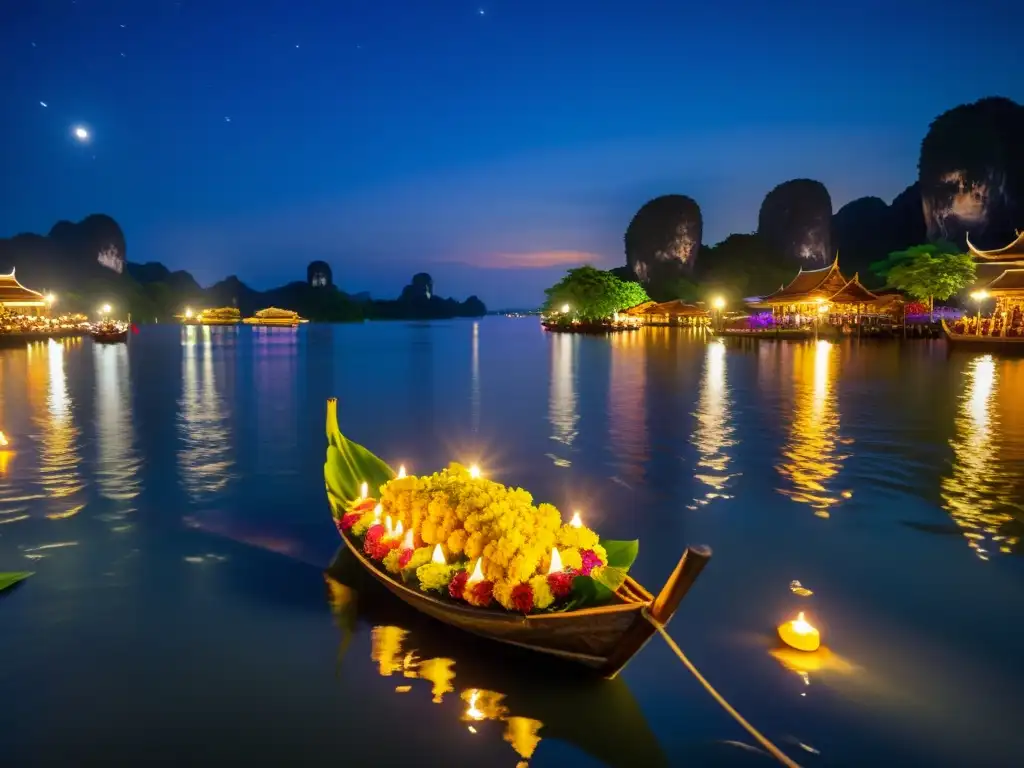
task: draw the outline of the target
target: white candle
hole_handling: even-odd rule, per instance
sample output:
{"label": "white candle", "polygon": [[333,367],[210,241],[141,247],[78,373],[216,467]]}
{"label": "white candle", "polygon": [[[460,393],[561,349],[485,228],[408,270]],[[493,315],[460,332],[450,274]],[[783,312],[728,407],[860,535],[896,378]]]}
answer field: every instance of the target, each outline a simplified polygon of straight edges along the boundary
{"label": "white candle", "polygon": [[560,555],[557,548],[552,548],[550,567],[548,573],[551,574],[561,572],[564,568]]}
{"label": "white candle", "polygon": [[405,537],[402,543],[402,549],[414,549],[414,535],[411,529],[405,533]]}
{"label": "white candle", "polygon": [[385,532],[386,537],[391,537],[393,534],[393,525],[391,516],[387,515],[385,518]]}

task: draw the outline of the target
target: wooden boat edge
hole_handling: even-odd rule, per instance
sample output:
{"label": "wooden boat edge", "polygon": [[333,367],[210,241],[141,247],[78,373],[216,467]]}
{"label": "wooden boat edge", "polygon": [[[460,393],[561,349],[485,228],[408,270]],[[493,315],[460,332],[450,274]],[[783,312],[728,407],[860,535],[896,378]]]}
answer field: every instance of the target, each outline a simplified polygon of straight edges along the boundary
{"label": "wooden boat edge", "polygon": [[1013,337],[1015,338],[1001,337],[982,336],[971,334],[961,334],[957,333],[950,328],[945,318],[940,318],[942,328],[947,340],[951,343],[985,346],[995,346],[1000,345],[1011,346],[1024,345],[1024,337]]}

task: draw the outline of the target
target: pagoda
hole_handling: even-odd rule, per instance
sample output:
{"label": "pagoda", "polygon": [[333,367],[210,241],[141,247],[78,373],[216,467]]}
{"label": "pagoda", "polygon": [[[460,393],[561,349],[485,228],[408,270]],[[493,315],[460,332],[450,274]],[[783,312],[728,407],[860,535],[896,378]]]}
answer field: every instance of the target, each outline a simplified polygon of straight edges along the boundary
{"label": "pagoda", "polygon": [[14,268],[10,274],[0,274],[0,308],[6,313],[22,315],[47,315],[49,306],[44,296],[40,293],[24,287],[16,278]]}
{"label": "pagoda", "polygon": [[1017,231],[1016,240],[1004,247],[992,250],[979,250],[967,239],[968,248],[975,261],[978,280],[974,287],[976,292],[982,292],[995,299],[995,305],[992,317],[998,326],[995,331],[1002,330],[1005,335],[1019,336],[1024,335],[1024,232]]}

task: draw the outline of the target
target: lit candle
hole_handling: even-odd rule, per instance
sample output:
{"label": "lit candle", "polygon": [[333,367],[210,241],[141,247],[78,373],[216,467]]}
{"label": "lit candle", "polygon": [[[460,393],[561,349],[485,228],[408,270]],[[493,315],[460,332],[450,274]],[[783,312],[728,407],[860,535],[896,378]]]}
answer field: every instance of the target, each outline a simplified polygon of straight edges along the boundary
{"label": "lit candle", "polygon": [[805,619],[804,612],[799,612],[798,617],[794,620],[781,624],[778,628],[778,633],[781,639],[788,645],[798,650],[811,652],[818,649],[820,645],[820,632]]}
{"label": "lit candle", "polygon": [[379,503],[374,506],[374,523],[376,524],[380,523],[382,514],[382,505]]}
{"label": "lit candle", "polygon": [[5,447],[9,445],[9,442],[4,433],[0,430],[0,447]]}
{"label": "lit candle", "polygon": [[469,470],[470,476],[473,479],[478,479],[481,475],[480,467],[476,464],[472,464]]}
{"label": "lit candle", "polygon": [[368,485],[366,482],[362,482],[360,489],[360,499],[366,499],[368,496]]}
{"label": "lit candle", "polygon": [[576,528],[580,528],[583,526],[580,515],[579,511],[575,511],[570,521],[569,526]]}
{"label": "lit candle", "polygon": [[394,530],[394,537],[397,538],[402,536],[404,532],[403,525],[402,521],[399,520]]}
{"label": "lit candle", "polygon": [[484,580],[484,576],[482,570],[482,558],[478,558],[473,571],[470,577],[467,579],[466,586],[471,586]]}
{"label": "lit candle", "polygon": [[414,549],[414,537],[413,530],[410,530],[406,532],[402,545],[403,549]]}
{"label": "lit candle", "polygon": [[407,477],[406,476],[406,469],[404,465],[401,465],[397,476],[399,479]]}
{"label": "lit candle", "polygon": [[436,564],[446,565],[446,560],[444,556],[443,551],[440,544],[436,544],[432,554],[432,562]]}
{"label": "lit candle", "polygon": [[560,555],[557,548],[552,547],[551,560],[548,573],[551,574],[563,571],[564,569]]}
{"label": "lit candle", "polygon": [[387,515],[385,518],[385,536],[390,538],[393,534],[393,524],[391,516]]}

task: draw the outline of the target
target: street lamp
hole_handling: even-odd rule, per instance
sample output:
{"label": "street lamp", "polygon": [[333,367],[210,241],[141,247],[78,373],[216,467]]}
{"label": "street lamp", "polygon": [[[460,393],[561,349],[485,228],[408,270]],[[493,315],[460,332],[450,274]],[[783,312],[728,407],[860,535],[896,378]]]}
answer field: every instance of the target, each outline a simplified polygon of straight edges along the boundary
{"label": "street lamp", "polygon": [[191,319],[193,316],[193,310],[190,308],[186,308],[184,313],[186,319]]}
{"label": "street lamp", "polygon": [[725,299],[721,296],[717,296],[712,299],[711,305],[715,311],[716,327],[717,330],[721,330],[721,313],[726,305]]}
{"label": "street lamp", "polygon": [[569,304],[565,303],[566,304],[562,304],[561,311],[564,315],[569,313],[571,308]]}
{"label": "street lamp", "polygon": [[52,306],[56,302],[56,298],[55,294],[51,293],[47,293],[45,297],[46,303]]}
{"label": "street lamp", "polygon": [[111,305],[107,304],[103,304],[99,310],[101,315],[108,315],[111,311]]}
{"label": "street lamp", "polygon": [[981,313],[981,305],[990,295],[987,290],[982,289],[974,291],[970,295],[971,299],[977,302],[978,306],[978,310],[976,335],[981,335],[982,318]]}

